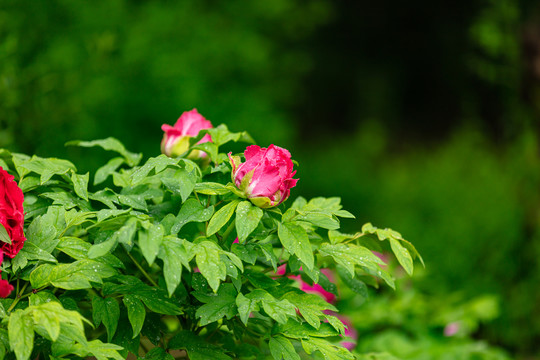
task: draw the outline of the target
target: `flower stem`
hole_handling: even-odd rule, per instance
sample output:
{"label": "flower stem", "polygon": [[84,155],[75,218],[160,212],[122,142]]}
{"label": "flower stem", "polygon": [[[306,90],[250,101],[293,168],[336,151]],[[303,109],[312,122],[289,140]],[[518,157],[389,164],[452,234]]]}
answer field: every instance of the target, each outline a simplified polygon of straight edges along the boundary
{"label": "flower stem", "polygon": [[21,298],[22,295],[28,285],[28,283],[25,283],[20,292],[19,292],[9,308],[8,308],[7,312],[10,313],[15,307]]}
{"label": "flower stem", "polygon": [[142,267],[138,261],[128,252],[126,250],[127,254],[136,266],[150,283],[156,287],[160,287],[159,286]]}

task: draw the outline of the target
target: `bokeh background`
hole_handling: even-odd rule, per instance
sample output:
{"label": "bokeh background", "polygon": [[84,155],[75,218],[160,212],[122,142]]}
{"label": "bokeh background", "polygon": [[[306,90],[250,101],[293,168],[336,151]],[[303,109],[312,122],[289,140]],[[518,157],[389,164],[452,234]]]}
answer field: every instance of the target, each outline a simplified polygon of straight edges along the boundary
{"label": "bokeh background", "polygon": [[[173,124],[181,113],[194,107],[216,125],[224,122],[233,131],[247,130],[260,145],[276,144],[288,148],[298,162],[299,183],[292,196],[339,196],[357,219],[343,222],[344,229],[354,231],[365,222],[396,229],[416,245],[426,262],[426,269],[417,271],[412,281],[399,282],[397,292],[382,292],[365,303],[351,298],[342,304],[343,311],[351,316],[362,335],[358,346],[367,351],[386,351],[405,359],[497,359],[505,355],[520,359],[539,359],[540,347],[540,113],[540,8],[535,0],[375,1],[287,0],[249,1],[39,0],[0,0],[0,146],[14,151],[69,158],[83,171],[102,165],[107,155],[102,152],[63,147],[68,140],[117,137],[130,149],[148,157],[158,155],[162,123]],[[457,324],[457,334],[444,336],[448,324]]]}

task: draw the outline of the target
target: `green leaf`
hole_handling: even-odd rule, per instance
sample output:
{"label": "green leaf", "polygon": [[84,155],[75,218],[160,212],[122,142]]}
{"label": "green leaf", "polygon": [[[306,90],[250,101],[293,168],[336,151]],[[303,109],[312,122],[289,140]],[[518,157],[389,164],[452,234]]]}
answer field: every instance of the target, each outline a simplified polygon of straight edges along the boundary
{"label": "green leaf", "polygon": [[211,142],[203,142],[205,143],[200,143],[195,145],[191,147],[191,149],[195,149],[203,151],[207,154],[214,163],[218,163],[218,147],[215,143]]}
{"label": "green leaf", "polygon": [[118,195],[118,199],[121,204],[131,207],[134,209],[145,211],[148,211],[147,204],[144,198],[139,195],[124,195],[120,194],[122,195]]}
{"label": "green leaf", "polygon": [[205,222],[209,220],[212,216],[214,212],[214,206],[210,206],[206,208],[197,200],[192,198],[186,201],[182,206],[174,224],[171,230],[171,234],[177,234],[181,229],[184,225],[190,222]]}
{"label": "green leaf", "polygon": [[115,218],[110,220],[117,223],[121,218],[124,222],[126,217],[126,216],[122,217],[122,215],[126,215],[130,213],[133,210],[129,209],[120,210],[114,209],[102,209],[104,210],[99,210],[97,213],[97,224],[95,224],[101,227],[103,226],[102,222],[103,222],[107,219],[114,217]]}
{"label": "green leaf", "polygon": [[235,254],[243,261],[251,264],[254,265],[258,257],[256,249],[256,245],[252,244],[248,244],[244,245],[236,243],[231,244],[231,251]]}
{"label": "green leaf", "polygon": [[[35,329],[37,333],[48,339],[54,341],[61,341],[66,338],[66,332],[71,341],[75,340],[86,345],[86,340],[83,322],[90,323],[76,311],[66,310],[51,293],[49,297],[45,297],[45,302],[35,305],[29,306],[25,311],[29,314],[33,314]],[[41,330],[44,329],[45,333]],[[47,302],[47,298],[50,300]]]}
{"label": "green leaf", "polygon": [[269,345],[270,351],[274,360],[301,360],[290,340],[282,336],[274,336],[276,337],[271,337],[269,341]]}
{"label": "green leaf", "polygon": [[328,233],[329,241],[330,239],[331,244],[335,244],[343,242],[346,240],[359,238],[360,234],[358,233],[354,235],[350,234],[345,234],[340,232],[336,230],[330,230]]}
{"label": "green leaf", "polygon": [[24,269],[27,265],[28,264],[28,260],[24,254],[25,253],[22,254],[19,252],[16,257],[12,259],[11,263],[13,272],[18,272],[20,269]]}
{"label": "green leaf", "polygon": [[345,218],[350,218],[354,219],[356,218],[355,215],[354,215],[348,211],[344,210],[339,210],[334,212],[334,215]]}
{"label": "green leaf", "polygon": [[11,238],[10,238],[8,233],[4,226],[1,223],[0,226],[0,241],[6,243],[11,244]]}
{"label": "green leaf", "polygon": [[67,210],[76,207],[78,207],[84,210],[91,210],[89,203],[77,197],[71,193],[65,192],[45,192],[40,194],[40,196],[53,200],[53,205],[60,205]]}
{"label": "green leaf", "polygon": [[12,312],[9,318],[8,329],[10,347],[15,353],[17,360],[28,360],[32,352],[34,340],[34,322],[32,316],[27,311],[21,310],[17,310]]}
{"label": "green leaf", "polygon": [[113,237],[116,237],[118,240],[118,242],[123,244],[129,249],[133,248],[133,241],[135,234],[137,230],[138,223],[138,219],[135,217],[130,217],[122,227],[114,233]]}
{"label": "green leaf", "polygon": [[377,277],[385,281],[388,285],[394,289],[395,289],[395,284],[393,279],[391,275],[385,270],[381,268],[381,267],[374,263],[369,263],[368,261],[368,263],[360,265],[361,269],[365,271],[368,274],[372,276]]}
{"label": "green leaf", "polygon": [[7,314],[5,310],[4,306],[1,302],[0,305],[0,319],[6,318]]}
{"label": "green leaf", "polygon": [[115,203],[119,203],[117,195],[111,190],[109,189],[104,189],[98,191],[94,193],[90,193],[89,195],[89,199],[101,202],[107,206],[111,209],[116,209]]}
{"label": "green leaf", "polygon": [[138,164],[142,158],[142,154],[138,154],[127,151],[122,143],[115,138],[109,137],[109,138],[91,141],[81,141],[77,140],[66,143],[66,146],[94,147],[97,146],[103,148],[104,150],[117,152],[125,158],[127,164],[132,167]]}
{"label": "green leaf", "polygon": [[213,345],[204,339],[198,336],[194,332],[187,330],[181,330],[170,340],[168,345],[170,349],[183,349],[187,351],[190,360],[231,360],[231,358],[224,353],[224,348]]}
{"label": "green leaf", "polygon": [[89,243],[79,238],[73,237],[62,237],[56,248],[74,259],[79,260],[88,258],[88,252],[91,246]]}
{"label": "green leaf", "polygon": [[218,146],[220,146],[230,141],[238,142],[239,141],[251,143],[255,143],[251,137],[247,132],[243,132],[233,133],[229,131],[226,125],[222,124],[214,128],[209,129],[205,131],[212,137],[212,142]]}
{"label": "green leaf", "polygon": [[66,226],[65,221],[65,209],[59,206],[51,206],[47,209],[47,213],[34,219],[26,231],[27,241],[32,243],[50,254],[54,250],[59,241],[57,236],[63,232]]}
{"label": "green leaf", "polygon": [[93,316],[94,323],[97,328],[102,321],[108,333],[108,342],[111,342],[113,336],[116,331],[120,315],[120,310],[119,305],[116,299],[110,297],[103,299],[96,295],[92,300]]}
{"label": "green leaf", "polygon": [[[35,306],[34,308],[33,315],[35,324],[43,327],[47,332],[52,341],[56,341],[60,334],[60,321],[57,315],[57,311],[50,311],[51,309],[44,308],[41,306]],[[58,302],[58,308],[63,309]]]}
{"label": "green leaf", "polygon": [[224,185],[219,183],[209,182],[202,182],[196,184],[194,190],[195,192],[207,195],[224,195],[230,193],[230,190]]}
{"label": "green leaf", "polygon": [[137,296],[130,294],[126,294],[123,299],[123,301],[127,309],[128,317],[133,329],[133,338],[135,338],[140,332],[143,326],[146,314],[146,311],[141,301]]}
{"label": "green leaf", "polygon": [[182,265],[183,265],[190,270],[189,262],[191,259],[188,254],[188,251],[184,244],[189,242],[184,240],[169,236],[168,236],[163,239],[162,247],[159,252],[159,258],[163,260],[164,264],[163,272],[169,295],[172,296],[172,295],[181,281]]}
{"label": "green leaf", "polygon": [[103,166],[98,169],[95,174],[93,185],[97,185],[103,182],[112,174],[124,163],[124,159],[120,157],[116,157],[111,159]]}
{"label": "green leaf", "polygon": [[216,294],[207,294],[196,292],[192,294],[200,301],[205,304],[198,308],[195,315],[200,319],[200,325],[204,326],[221,319],[224,317],[230,319],[237,314],[236,298],[237,292],[232,284],[226,283],[221,286]]}
{"label": "green leaf", "polygon": [[259,311],[259,305],[258,307],[259,299],[250,299],[246,297],[241,293],[238,293],[236,300],[236,303],[241,321],[247,326],[247,324],[250,314],[254,311]]}
{"label": "green leaf", "polygon": [[54,175],[61,175],[66,174],[69,170],[76,171],[75,166],[70,162],[66,160],[59,159],[53,158],[42,158],[34,155],[32,158],[20,164],[19,167],[24,169],[28,171],[32,171],[40,175],[40,184],[42,185],[48,181]]}
{"label": "green leaf", "polygon": [[278,235],[281,242],[285,248],[290,254],[295,255],[310,269],[313,269],[314,265],[314,257],[306,230],[300,226],[292,223],[278,223]]}
{"label": "green leaf", "polygon": [[330,230],[334,230],[339,229],[340,225],[339,220],[334,216],[330,213],[323,211],[309,211],[307,212],[301,213],[297,216],[295,220],[304,221],[309,222],[316,226]]}
{"label": "green leaf", "polygon": [[370,267],[376,266],[376,264],[384,264],[381,260],[368,249],[364,247],[352,244],[330,244],[324,243],[318,251],[324,256],[331,256],[337,263],[341,265],[350,273],[351,277],[355,277],[355,265]]}
{"label": "green leaf", "polygon": [[353,278],[346,268],[342,266],[338,265],[337,270],[340,277],[343,281],[352,291],[366,299],[368,298],[368,290],[366,284],[357,278]]}
{"label": "green leaf", "polygon": [[205,277],[213,291],[217,292],[220,282],[225,280],[226,276],[226,267],[224,263],[220,261],[221,248],[216,244],[210,241],[203,241],[194,246],[192,250],[195,256],[196,262],[201,274]]}
{"label": "green leaf", "polygon": [[252,205],[250,201],[241,201],[236,209],[236,219],[235,224],[239,241],[243,243],[246,238],[256,229],[264,213],[262,209]]}
{"label": "green leaf", "polygon": [[33,288],[39,288],[50,284],[57,287],[70,290],[90,288],[91,286],[90,281],[98,283],[102,283],[102,279],[115,275],[117,272],[111,267],[100,262],[85,259],[79,260],[69,264],[60,264],[56,265],[44,264],[34,269],[30,275],[30,280]]}
{"label": "green leaf", "polygon": [[173,360],[175,359],[171,354],[167,353],[164,349],[159,347],[155,347],[145,354],[147,355],[144,356],[144,360]]}
{"label": "green leaf", "polygon": [[139,232],[138,243],[141,249],[142,253],[149,265],[152,265],[155,259],[159,252],[161,244],[162,244],[165,231],[162,225],[158,224],[150,224],[148,229],[141,229]]}
{"label": "green leaf", "polygon": [[105,241],[98,244],[95,244],[91,246],[88,252],[88,258],[93,259],[100,257],[112,252],[116,247],[118,243],[118,237],[113,235],[108,239]]}
{"label": "green leaf", "polygon": [[133,185],[139,184],[141,182],[146,178],[151,171],[155,169],[155,173],[157,174],[161,172],[169,166],[178,167],[178,160],[167,156],[163,154],[156,157],[152,157],[142,166],[133,172],[131,181]]}
{"label": "green leaf", "polygon": [[174,194],[180,195],[182,199],[182,203],[186,201],[192,192],[195,187],[199,177],[196,169],[189,171],[186,169],[178,169],[173,173],[169,176],[161,176],[161,180],[165,187]]}
{"label": "green leaf", "polygon": [[323,310],[327,310],[338,311],[335,307],[324,300],[318,295],[292,291],[285,294],[283,298],[287,300],[296,307],[307,322],[316,329],[320,329],[320,318],[324,316]]}
{"label": "green leaf", "polygon": [[330,325],[338,332],[342,335],[345,335],[345,327],[344,325],[338,317],[331,315],[325,314],[324,316]]}
{"label": "green leaf", "polygon": [[211,219],[208,225],[207,232],[207,236],[211,236],[217,232],[229,221],[233,214],[239,202],[238,200],[234,200],[225,205],[215,213]]}
{"label": "green leaf", "polygon": [[57,262],[56,258],[49,253],[41,249],[33,243],[29,242],[25,242],[23,247],[17,255],[18,256],[20,255],[25,257],[28,260],[41,260],[54,263],[58,263]]}
{"label": "green leaf", "polygon": [[260,243],[256,245],[259,247],[260,251],[267,261],[269,261],[272,266],[273,267],[275,272],[277,272],[277,265],[278,259],[276,255],[273,250],[273,248],[271,244],[260,244]]}
{"label": "green leaf", "polygon": [[301,339],[303,347],[307,354],[311,355],[313,352],[318,351],[323,355],[325,360],[354,360],[355,356],[343,347],[332,344],[324,339],[313,338]]}
{"label": "green leaf", "polygon": [[300,323],[293,319],[289,319],[287,323],[279,326],[275,331],[275,333],[279,333],[289,338],[300,339],[311,337],[334,337],[340,335],[330,324],[326,323],[321,323],[319,329],[314,328],[306,322]]}
{"label": "green leaf", "polygon": [[266,314],[275,320],[279,323],[283,324],[287,323],[287,317],[296,317],[296,310],[294,306],[287,300],[281,300],[277,299],[265,290],[260,289],[256,289],[251,292],[245,295],[245,297],[251,300],[256,301],[261,304]]}
{"label": "green leaf", "polygon": [[73,184],[75,193],[81,198],[86,200],[87,202],[88,200],[88,191],[89,173],[84,174],[86,175],[81,175],[77,174],[73,171],[72,170],[71,180]]}
{"label": "green leaf", "polygon": [[29,305],[32,306],[38,305],[55,301],[55,302],[59,302],[59,301],[53,293],[49,291],[45,290],[44,290],[31,295],[29,298]]}
{"label": "green leaf", "polygon": [[413,261],[411,255],[405,247],[401,245],[399,241],[391,237],[389,240],[393,252],[396,256],[398,260],[401,265],[409,275],[413,275]]}
{"label": "green leaf", "polygon": [[98,360],[108,360],[106,359],[125,360],[117,351],[124,349],[122,347],[114,344],[103,343],[101,340],[92,340],[85,344],[72,344],[74,343],[65,344],[65,347],[60,349],[53,344],[52,349],[53,355],[60,356],[64,356],[68,354],[73,354],[79,357],[87,358],[93,355]]}
{"label": "green leaf", "polygon": [[66,224],[66,228],[70,228],[70,227],[79,225],[85,222],[89,221],[89,219],[94,217],[96,216],[96,212],[92,211],[78,211],[75,209],[71,209],[73,210],[67,211],[65,212],[64,216]]}
{"label": "green leaf", "polygon": [[174,298],[169,298],[164,290],[148,286],[135,277],[129,276],[118,276],[115,278],[120,278],[124,283],[119,285],[119,284],[108,283],[104,284],[102,292],[106,296],[111,295],[116,293],[133,295],[143,302],[151,312],[168,315],[178,315],[183,313],[179,306],[178,301]]}

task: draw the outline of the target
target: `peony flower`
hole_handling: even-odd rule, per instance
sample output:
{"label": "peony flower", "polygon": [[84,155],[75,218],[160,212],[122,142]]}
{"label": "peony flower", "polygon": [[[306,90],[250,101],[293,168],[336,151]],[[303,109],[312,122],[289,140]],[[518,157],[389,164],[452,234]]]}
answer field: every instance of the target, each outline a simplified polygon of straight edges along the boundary
{"label": "peony flower", "polygon": [[[7,242],[0,242],[0,264],[5,254],[11,258],[15,257],[22,247],[26,239],[24,235],[24,213],[23,206],[24,196],[22,191],[9,173],[0,167],[0,223],[4,228],[8,236],[11,243]],[[0,280],[0,297],[6,297],[14,288],[5,280]]]}
{"label": "peony flower", "polygon": [[[325,290],[321,285],[317,284],[310,285],[304,281],[300,279],[298,279],[300,283],[300,289],[307,293],[311,294],[315,294],[320,296],[327,302],[333,304],[336,300],[336,295],[332,293]],[[331,282],[334,282],[333,273],[328,269],[320,269],[321,272],[328,277]]]}
{"label": "peony flower", "polygon": [[295,186],[298,180],[292,178],[297,171],[293,171],[293,165],[289,151],[271,144],[268,148],[261,148],[255,144],[247,147],[244,153],[246,161],[242,164],[239,156],[232,157],[230,152],[229,157],[232,167],[232,182],[242,191],[243,191],[253,204],[261,208],[268,208],[279,205],[289,197],[291,188]]}
{"label": "peony flower", "polygon": [[458,333],[458,332],[460,328],[460,323],[458,322],[451,322],[445,326],[444,331],[443,329],[444,336],[449,337],[453,336]]}
{"label": "peony flower", "polygon": [[[344,336],[346,338],[339,343],[350,351],[356,347],[358,338],[358,331],[353,327],[350,319],[344,315],[340,315],[330,310],[322,311],[329,315],[337,316],[340,321],[345,325],[345,329]],[[335,303],[337,299],[335,294],[326,291],[318,284],[310,285],[302,280],[300,275],[289,275],[288,278],[296,281],[302,291],[311,294],[315,294],[321,296],[326,301],[331,304]],[[334,276],[331,270],[323,268],[319,270],[325,275],[326,275],[331,282],[335,282]],[[277,267],[276,275],[283,276],[286,272],[286,263]]]}
{"label": "peony flower", "polygon": [[345,331],[344,335],[349,339],[344,340],[340,342],[341,345],[349,350],[351,350],[355,348],[356,347],[356,343],[358,339],[358,333],[354,327],[353,327],[351,322],[349,318],[345,316],[341,315],[336,316],[339,318],[342,323],[347,327],[345,327]]}
{"label": "peony flower", "polygon": [[1,279],[0,280],[0,297],[4,298],[8,297],[13,290],[14,288],[7,280]]}
{"label": "peony flower", "polygon": [[[165,133],[161,145],[161,152],[170,157],[175,157],[184,154],[189,148],[189,139],[197,136],[201,130],[208,129],[213,127],[210,121],[206,120],[195,108],[193,110],[185,112],[178,119],[174,126],[163,124],[161,128]],[[197,150],[195,150],[190,153],[188,157],[193,158],[198,158],[205,157],[207,153]],[[210,135],[207,134],[197,143],[212,142]]]}

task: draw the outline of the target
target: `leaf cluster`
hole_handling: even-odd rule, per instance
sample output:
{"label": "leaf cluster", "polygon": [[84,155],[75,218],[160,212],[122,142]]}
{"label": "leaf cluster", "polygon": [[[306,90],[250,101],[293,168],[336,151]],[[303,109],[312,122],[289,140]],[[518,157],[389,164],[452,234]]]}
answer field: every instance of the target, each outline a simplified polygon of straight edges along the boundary
{"label": "leaf cluster", "polygon": [[252,141],[246,133],[231,133],[224,125],[203,131],[199,137],[209,132],[214,142],[196,145],[198,138],[193,139],[190,150],[202,150],[208,154],[206,161],[197,163],[184,157],[172,158],[160,154],[141,163],[142,155],[130,152],[116,139],[69,142],[74,146],[102,148],[116,155],[92,174],[80,174],[70,161],[0,151],[0,165],[15,174],[25,196],[27,242],[16,258],[3,260],[3,271],[16,286],[15,297],[1,300],[0,358],[30,359],[43,356],[53,359],[95,357],[100,360],[125,358],[129,353],[145,359],[300,359],[300,355],[324,359],[354,359],[353,355],[339,345],[346,328],[336,315],[337,309],[316,295],[304,293],[291,277],[299,275],[309,284],[317,283],[330,292],[337,293],[336,286],[320,269],[332,270],[356,293],[367,296],[367,285],[378,286],[381,281],[393,287],[393,277],[382,267],[383,261],[373,253],[384,243],[388,244],[405,270],[411,275],[417,250],[397,232],[366,224],[360,232],[351,235],[338,232],[341,218],[354,218],[352,214],[342,209],[339,198],[316,198],[309,200],[299,197],[290,205],[264,210],[255,206],[230,183],[230,166],[222,149],[231,141]]}

